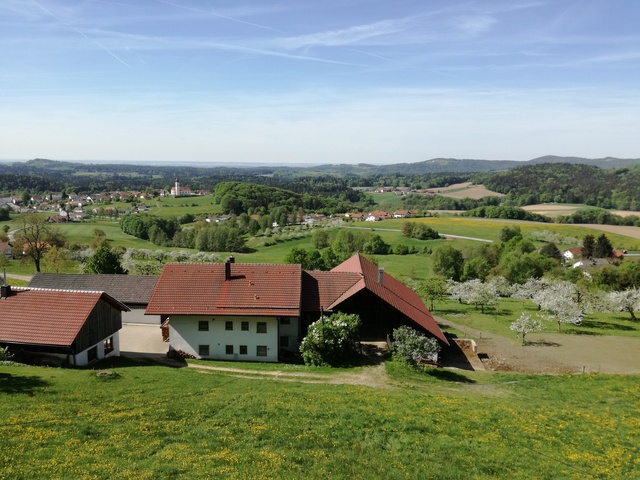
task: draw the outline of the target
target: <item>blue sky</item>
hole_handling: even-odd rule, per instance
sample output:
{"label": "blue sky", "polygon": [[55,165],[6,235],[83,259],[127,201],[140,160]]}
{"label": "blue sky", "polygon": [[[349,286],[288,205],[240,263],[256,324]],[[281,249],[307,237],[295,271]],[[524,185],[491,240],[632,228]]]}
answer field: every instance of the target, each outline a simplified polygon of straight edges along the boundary
{"label": "blue sky", "polygon": [[0,159],[121,160],[234,163],[382,163],[415,162],[437,157],[527,160],[544,154],[640,158],[640,3],[636,0],[394,0],[255,1],[181,0],[1,0],[0,5]]}

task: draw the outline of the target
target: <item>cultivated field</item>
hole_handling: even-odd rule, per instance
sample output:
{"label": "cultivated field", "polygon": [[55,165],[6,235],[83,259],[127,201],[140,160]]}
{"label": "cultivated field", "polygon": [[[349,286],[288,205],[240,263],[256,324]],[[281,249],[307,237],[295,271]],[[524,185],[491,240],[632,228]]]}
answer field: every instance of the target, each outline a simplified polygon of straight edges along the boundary
{"label": "cultivated field", "polygon": [[500,193],[492,191],[481,185],[474,185],[470,182],[463,182],[465,183],[456,184],[441,188],[434,189],[437,194],[447,197],[456,198],[467,198],[478,199],[491,196],[496,196],[500,197],[505,195]]}

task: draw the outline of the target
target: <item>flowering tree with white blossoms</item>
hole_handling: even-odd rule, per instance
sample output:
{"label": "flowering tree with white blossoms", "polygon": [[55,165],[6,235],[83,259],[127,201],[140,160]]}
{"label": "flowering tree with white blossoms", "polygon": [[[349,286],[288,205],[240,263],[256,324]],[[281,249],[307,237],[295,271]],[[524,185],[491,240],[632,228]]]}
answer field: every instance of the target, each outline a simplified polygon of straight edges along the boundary
{"label": "flowering tree with white blossoms", "polygon": [[520,316],[516,321],[512,322],[509,328],[520,335],[522,343],[522,345],[525,345],[525,337],[528,333],[532,333],[542,331],[544,327],[541,321],[538,319],[531,317],[527,312],[523,312]]}
{"label": "flowering tree with white blossoms", "polygon": [[569,282],[563,281],[552,283],[535,294],[532,299],[534,303],[538,304],[541,310],[545,311],[547,320],[556,322],[559,330],[562,323],[579,325],[585,313],[583,306],[575,300],[576,289],[575,285]]}
{"label": "flowering tree with white blossoms", "polygon": [[608,293],[605,297],[606,304],[611,311],[625,311],[629,313],[633,321],[637,320],[635,312],[640,311],[640,290],[634,287],[623,291],[616,291]]}
{"label": "flowering tree with white blossoms", "polygon": [[456,298],[468,304],[474,304],[476,308],[480,305],[483,314],[485,305],[490,306],[495,305],[500,298],[498,294],[497,285],[490,282],[484,283],[478,279],[474,279],[462,283],[452,282],[449,283],[448,291],[453,298]]}

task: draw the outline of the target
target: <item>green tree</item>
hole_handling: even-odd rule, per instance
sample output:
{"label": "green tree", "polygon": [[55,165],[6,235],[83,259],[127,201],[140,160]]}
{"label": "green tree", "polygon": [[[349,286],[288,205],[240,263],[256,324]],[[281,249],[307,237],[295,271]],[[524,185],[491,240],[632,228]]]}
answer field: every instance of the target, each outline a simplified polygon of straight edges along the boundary
{"label": "green tree", "polygon": [[540,249],[540,253],[553,259],[558,261],[562,260],[562,254],[554,242],[548,242]]}
{"label": "green tree", "polygon": [[594,256],[595,246],[595,238],[592,234],[587,234],[583,239],[582,244],[582,258],[591,258]]}
{"label": "green tree", "polygon": [[312,243],[315,248],[320,250],[329,246],[329,237],[328,232],[324,229],[316,229],[313,233],[311,237]]}
{"label": "green tree", "polygon": [[478,279],[484,281],[490,272],[492,267],[489,263],[486,258],[482,257],[475,257],[470,259],[464,263],[463,280],[467,280]]}
{"label": "green tree", "polygon": [[499,233],[499,238],[501,242],[505,243],[515,238],[517,239],[521,239],[522,235],[520,227],[516,225],[512,226],[506,226],[501,229]]}
{"label": "green tree", "polygon": [[74,264],[70,257],[69,250],[55,246],[51,246],[45,254],[42,260],[42,266],[45,270],[56,273],[68,271]]}
{"label": "green tree", "polygon": [[612,245],[609,240],[603,232],[596,240],[594,248],[593,256],[596,258],[607,258],[611,257],[613,253],[613,249]]}
{"label": "green tree", "polygon": [[119,258],[111,249],[108,244],[104,243],[103,242],[88,260],[84,268],[86,273],[109,274],[121,274],[125,273],[120,264]]}
{"label": "green tree", "polygon": [[442,301],[446,299],[448,295],[448,291],[446,279],[437,275],[436,277],[432,277],[419,283],[418,292],[421,296],[429,301],[430,310],[435,312],[434,301]]}
{"label": "green tree", "polygon": [[464,265],[464,258],[462,253],[451,245],[444,245],[435,250],[432,255],[433,266],[433,270],[436,274],[455,281],[460,281],[463,273]]}

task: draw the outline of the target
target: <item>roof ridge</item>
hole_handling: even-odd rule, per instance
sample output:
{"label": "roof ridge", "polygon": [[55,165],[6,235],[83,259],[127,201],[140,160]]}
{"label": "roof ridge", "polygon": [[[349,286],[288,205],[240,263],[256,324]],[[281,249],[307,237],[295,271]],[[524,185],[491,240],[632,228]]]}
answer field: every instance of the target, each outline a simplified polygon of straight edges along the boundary
{"label": "roof ridge", "polygon": [[36,291],[55,292],[78,293],[91,294],[95,294],[100,293],[98,294],[108,293],[103,290],[82,290],[62,289],[48,288],[38,287],[20,286],[12,287],[12,290],[29,291]]}

